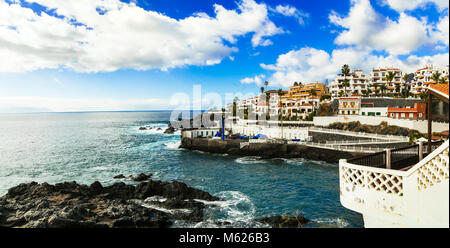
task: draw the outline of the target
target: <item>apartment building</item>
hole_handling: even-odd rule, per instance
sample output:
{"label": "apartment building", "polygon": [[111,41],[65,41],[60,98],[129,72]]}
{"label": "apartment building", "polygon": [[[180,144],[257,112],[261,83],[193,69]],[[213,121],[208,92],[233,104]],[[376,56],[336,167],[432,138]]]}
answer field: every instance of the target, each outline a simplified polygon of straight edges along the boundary
{"label": "apartment building", "polygon": [[426,91],[429,85],[435,83],[433,79],[433,75],[435,72],[439,72],[441,74],[441,78],[446,76],[448,81],[449,71],[449,66],[443,66],[439,67],[437,66],[429,65],[424,67],[417,70],[414,74],[414,79],[411,83],[411,93],[417,96],[421,94]]}
{"label": "apartment building", "polygon": [[[385,89],[382,94],[389,95],[395,95],[400,93],[402,89],[407,85],[402,81],[403,73],[400,69],[394,68],[379,68],[377,69],[373,69],[370,75],[370,79],[371,89],[373,92],[382,93],[381,86],[385,84]],[[390,73],[394,73],[394,79],[390,82],[386,80],[386,76]]]}
{"label": "apartment building", "polygon": [[[339,73],[331,83],[329,87],[329,91],[332,98],[336,98],[340,96],[347,96],[356,94],[361,95],[365,94],[369,87],[369,79],[365,73],[361,70],[356,70],[351,72],[349,76],[343,77],[345,76]],[[345,87],[344,83],[346,78],[348,80],[349,86]]]}

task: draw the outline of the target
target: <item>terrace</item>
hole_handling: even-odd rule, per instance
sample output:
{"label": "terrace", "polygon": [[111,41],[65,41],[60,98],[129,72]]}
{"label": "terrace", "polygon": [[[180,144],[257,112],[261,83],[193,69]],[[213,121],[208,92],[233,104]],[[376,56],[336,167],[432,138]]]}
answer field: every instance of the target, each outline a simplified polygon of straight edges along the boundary
{"label": "terrace", "polygon": [[436,97],[448,104],[448,85],[433,85],[428,92],[429,103],[428,116],[429,123],[428,130],[428,141],[425,145],[420,143],[406,147],[378,152],[369,155],[346,160],[341,160],[339,164],[340,172],[340,196],[342,205],[347,208],[363,214],[365,227],[449,227],[449,140],[432,142],[431,117],[431,97]]}

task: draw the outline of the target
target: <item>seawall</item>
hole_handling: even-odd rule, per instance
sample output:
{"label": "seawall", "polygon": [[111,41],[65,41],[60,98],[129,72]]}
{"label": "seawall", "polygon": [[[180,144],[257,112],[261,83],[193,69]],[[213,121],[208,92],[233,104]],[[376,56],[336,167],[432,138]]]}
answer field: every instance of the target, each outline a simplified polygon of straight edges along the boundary
{"label": "seawall", "polygon": [[227,154],[237,156],[258,156],[266,159],[275,158],[302,158],[314,160],[324,161],[332,163],[338,163],[340,159],[346,159],[363,155],[362,153],[356,153],[317,148],[296,144],[285,144],[263,143],[251,143],[241,148],[241,140],[224,140],[226,141],[201,138],[186,138],[182,138],[180,148],[191,150],[195,150],[213,153]]}

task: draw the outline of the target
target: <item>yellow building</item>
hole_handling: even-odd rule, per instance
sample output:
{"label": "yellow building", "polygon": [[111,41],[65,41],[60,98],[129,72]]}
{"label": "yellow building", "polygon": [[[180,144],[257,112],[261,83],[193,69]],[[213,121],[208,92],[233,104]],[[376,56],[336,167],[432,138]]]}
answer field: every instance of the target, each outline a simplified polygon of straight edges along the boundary
{"label": "yellow building", "polygon": [[325,94],[326,92],[326,87],[324,84],[316,82],[317,83],[304,84],[306,85],[293,86],[289,88],[289,93],[290,95],[299,94],[305,94],[311,95],[311,90],[314,90],[319,97]]}

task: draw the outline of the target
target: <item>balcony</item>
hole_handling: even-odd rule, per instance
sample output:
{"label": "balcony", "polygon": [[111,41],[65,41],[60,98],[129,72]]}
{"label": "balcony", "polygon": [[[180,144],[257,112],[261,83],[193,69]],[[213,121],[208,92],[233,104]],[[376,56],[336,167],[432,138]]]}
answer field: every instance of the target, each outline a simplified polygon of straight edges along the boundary
{"label": "balcony", "polygon": [[363,214],[365,227],[449,227],[449,141],[431,144],[432,152],[423,159],[420,159],[427,154],[421,155],[423,150],[421,145],[410,146],[410,147],[377,153],[349,160],[341,160],[339,165],[340,173],[340,193],[341,203],[344,207]]}

